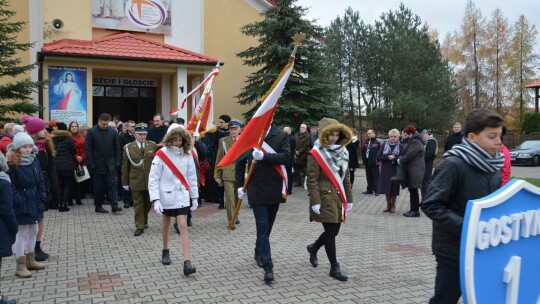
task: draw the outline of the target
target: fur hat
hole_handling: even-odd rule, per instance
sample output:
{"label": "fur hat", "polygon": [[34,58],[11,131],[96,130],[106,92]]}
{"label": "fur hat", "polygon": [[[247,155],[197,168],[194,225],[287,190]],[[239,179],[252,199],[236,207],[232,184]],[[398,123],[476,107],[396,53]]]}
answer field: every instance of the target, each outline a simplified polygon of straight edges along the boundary
{"label": "fur hat", "polygon": [[350,128],[345,125],[340,123],[336,120],[331,118],[324,118],[318,123],[319,127],[318,131],[319,133],[319,142],[323,147],[328,145],[327,137],[330,132],[339,132],[339,139],[336,144],[344,146],[348,144],[351,141],[352,135]]}
{"label": "fur hat", "polygon": [[26,122],[25,127],[27,132],[31,135],[35,134],[45,129],[46,125],[44,121],[41,119],[36,117],[32,117]]}
{"label": "fur hat", "polygon": [[20,132],[14,135],[12,146],[13,144],[13,148],[17,150],[22,147],[28,145],[34,145],[34,142],[32,138],[28,134],[23,132]]}
{"label": "fur hat", "polygon": [[68,129],[66,124],[62,122],[58,122],[57,125],[57,129],[60,130],[66,130]]}

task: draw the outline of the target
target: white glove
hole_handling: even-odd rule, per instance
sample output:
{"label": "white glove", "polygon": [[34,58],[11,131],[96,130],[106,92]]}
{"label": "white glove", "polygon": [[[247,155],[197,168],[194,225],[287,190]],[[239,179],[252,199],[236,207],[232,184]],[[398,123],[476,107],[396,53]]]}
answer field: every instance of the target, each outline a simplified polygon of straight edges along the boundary
{"label": "white glove", "polygon": [[192,198],[191,201],[192,206],[191,206],[190,210],[193,211],[195,211],[198,207],[198,198]]}
{"label": "white glove", "polygon": [[216,179],[215,180],[218,185],[221,184],[222,180],[218,178]]}
{"label": "white glove", "polygon": [[321,204],[318,204],[311,206],[311,208],[313,211],[315,213],[319,215],[320,213]]}
{"label": "white glove", "polygon": [[347,203],[347,209],[345,210],[350,211],[353,207],[353,203]]}
{"label": "white glove", "polygon": [[264,153],[259,149],[255,148],[252,154],[254,160],[258,161],[263,159],[264,155]]}
{"label": "white glove", "polygon": [[159,200],[155,200],[153,203],[153,207],[154,211],[157,215],[162,216],[163,209],[161,205]]}
{"label": "white glove", "polygon": [[124,190],[129,191],[130,189],[128,185],[124,185],[123,188]]}
{"label": "white glove", "polygon": [[245,196],[245,192],[243,192],[243,186],[242,188],[238,188],[237,190],[238,198],[241,199]]}

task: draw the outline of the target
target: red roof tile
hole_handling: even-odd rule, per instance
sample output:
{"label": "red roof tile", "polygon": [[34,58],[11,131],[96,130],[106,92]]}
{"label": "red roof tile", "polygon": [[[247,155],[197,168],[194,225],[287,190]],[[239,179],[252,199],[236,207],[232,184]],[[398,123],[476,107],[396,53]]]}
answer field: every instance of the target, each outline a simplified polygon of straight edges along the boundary
{"label": "red roof tile", "polygon": [[89,41],[72,39],[65,39],[46,44],[41,48],[41,54],[46,55],[75,57],[96,58],[116,59],[165,62],[185,63],[211,65],[215,65],[218,60],[208,56],[170,45],[162,43],[129,33],[117,33]]}
{"label": "red roof tile", "polygon": [[540,80],[535,80],[537,81],[534,81],[526,85],[524,86],[528,88],[533,88],[540,87]]}

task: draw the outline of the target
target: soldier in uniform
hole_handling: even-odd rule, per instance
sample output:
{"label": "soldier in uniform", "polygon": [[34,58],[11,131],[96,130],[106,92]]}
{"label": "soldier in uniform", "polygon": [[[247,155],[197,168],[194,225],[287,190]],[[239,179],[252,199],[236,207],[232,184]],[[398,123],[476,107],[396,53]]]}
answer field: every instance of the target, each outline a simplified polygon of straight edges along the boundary
{"label": "soldier in uniform", "polygon": [[[216,168],[214,174],[214,178],[220,187],[224,187],[225,204],[228,222],[229,223],[232,218],[235,209],[237,198],[237,193],[235,187],[235,163],[223,168]],[[237,139],[239,135],[242,124],[239,121],[233,120],[229,124],[229,129],[230,135],[220,139],[216,159],[216,164],[218,164]],[[237,219],[235,224],[239,224],[239,220]]]}
{"label": "soldier in uniform", "polygon": [[144,233],[144,229],[147,228],[148,214],[150,210],[151,206],[148,189],[148,179],[152,160],[158,148],[156,143],[146,139],[148,130],[147,124],[143,123],[138,123],[135,127],[135,141],[127,144],[123,147],[122,168],[122,185],[125,190],[131,190],[134,204],[135,221],[136,229],[133,236],[139,236]]}

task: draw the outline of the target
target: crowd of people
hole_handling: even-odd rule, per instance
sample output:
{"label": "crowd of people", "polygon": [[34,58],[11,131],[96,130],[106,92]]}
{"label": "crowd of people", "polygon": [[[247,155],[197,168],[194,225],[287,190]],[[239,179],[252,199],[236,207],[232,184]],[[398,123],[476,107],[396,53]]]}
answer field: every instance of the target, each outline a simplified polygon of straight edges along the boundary
{"label": "crowd of people", "polygon": [[[300,124],[297,134],[292,134],[290,127],[279,128],[272,124],[265,136],[262,148],[253,147],[246,157],[227,167],[217,167],[218,163],[241,136],[243,123],[224,114],[219,117],[218,125],[199,139],[186,129],[182,117],[167,121],[161,113],[154,114],[151,124],[129,120],[125,122],[106,113],[100,115],[96,125],[89,128],[74,122],[46,122],[39,118],[26,116],[21,118],[21,125],[10,123],[2,124],[3,132],[0,141],[0,190],[3,223],[0,227],[1,257],[11,256],[15,243],[16,277],[31,278],[33,269],[44,269],[48,254],[44,252],[41,244],[47,210],[70,211],[70,207],[82,204],[82,199],[91,194],[96,213],[119,213],[125,208],[134,207],[134,237],[141,236],[148,227],[148,214],[151,209],[162,217],[162,263],[169,266],[172,262],[169,250],[169,228],[174,217],[173,227],[179,235],[182,247],[184,276],[197,272],[190,259],[188,227],[192,225],[191,213],[203,203],[213,202],[226,211],[227,224],[231,221],[238,200],[247,195],[256,223],[255,261],[264,271],[263,281],[274,282],[270,235],[280,205],[292,191],[294,186],[305,187],[308,193],[310,220],[322,223],[323,232],[307,249],[311,266],[318,267],[317,251],[323,246],[331,266],[329,276],[344,282],[349,278],[341,269],[336,256],[336,237],[353,204],[352,189],[360,158],[366,170],[367,188],[363,195],[385,195],[386,207],[383,212],[393,215],[401,188],[408,188],[411,209],[402,215],[409,217],[420,217],[420,208],[434,221],[433,248],[438,262],[435,300],[445,297],[454,298],[459,288],[459,277],[455,272],[459,226],[453,213],[462,219],[465,201],[488,194],[501,185],[500,178],[501,167],[508,177],[509,164],[503,166],[500,155],[502,118],[491,111],[476,110],[465,120],[465,133],[461,133],[462,124],[456,123],[446,142],[444,158],[433,174],[434,160],[438,152],[438,143],[427,129],[418,129],[411,125],[389,131],[387,139],[380,139],[374,130],[368,130],[366,139],[362,144],[356,131],[332,118],[323,118],[308,131],[307,124]],[[489,187],[470,192],[462,192],[463,183],[447,182],[462,170],[474,175],[476,167],[489,174]],[[78,167],[85,167],[91,177],[80,182],[74,173]],[[394,179],[398,167],[406,168],[406,183]],[[248,189],[244,189],[246,174],[252,165],[253,169]],[[478,183],[487,178],[483,175],[471,179]],[[450,228],[453,232],[451,240],[444,238]],[[286,167],[286,177],[275,168]],[[110,205],[110,211],[103,206]]]}

